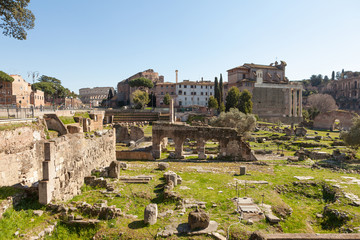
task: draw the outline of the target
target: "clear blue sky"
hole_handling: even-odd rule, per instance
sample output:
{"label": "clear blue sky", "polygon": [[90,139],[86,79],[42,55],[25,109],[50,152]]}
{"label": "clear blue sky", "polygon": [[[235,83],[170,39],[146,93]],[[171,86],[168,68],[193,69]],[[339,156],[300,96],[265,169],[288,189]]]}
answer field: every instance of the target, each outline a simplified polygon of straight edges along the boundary
{"label": "clear blue sky", "polygon": [[175,70],[179,69],[179,79],[198,80],[202,77],[208,80],[212,80],[221,73],[226,81],[228,69],[247,63],[269,64],[277,59],[287,61],[286,75],[291,81],[307,78],[313,74],[321,74],[330,76],[332,71],[351,70],[360,70],[359,58],[360,54],[360,13],[360,1],[304,0],[299,1],[259,0],[246,1],[236,0],[115,0],[98,1],[92,0],[32,0],[29,7],[36,16],[35,29],[28,31],[28,40],[20,41],[0,34],[0,69],[10,74],[21,74],[27,81],[27,71],[37,71],[42,75],[52,76],[62,80],[64,86],[76,92],[83,87],[110,86],[116,87],[118,82],[138,72],[151,68],[165,76],[165,81],[175,81]]}

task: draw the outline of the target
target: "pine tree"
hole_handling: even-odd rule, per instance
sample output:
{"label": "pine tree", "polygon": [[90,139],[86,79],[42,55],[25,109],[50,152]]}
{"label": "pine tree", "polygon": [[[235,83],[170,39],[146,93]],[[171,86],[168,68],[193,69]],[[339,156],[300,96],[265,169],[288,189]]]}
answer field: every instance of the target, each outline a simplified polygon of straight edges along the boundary
{"label": "pine tree", "polygon": [[223,101],[223,83],[222,74],[220,74],[219,89],[219,101],[218,99],[219,106]]}

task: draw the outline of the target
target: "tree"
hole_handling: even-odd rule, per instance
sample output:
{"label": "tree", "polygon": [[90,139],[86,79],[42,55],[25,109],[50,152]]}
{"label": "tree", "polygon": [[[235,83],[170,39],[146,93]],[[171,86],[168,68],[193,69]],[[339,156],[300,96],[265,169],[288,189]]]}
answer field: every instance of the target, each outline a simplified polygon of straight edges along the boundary
{"label": "tree", "polygon": [[31,11],[27,7],[30,1],[31,0],[0,0],[0,15],[1,19],[0,26],[3,30],[3,34],[6,36],[9,36],[19,40],[26,40],[27,34],[26,30],[29,30],[34,28],[35,17]]}
{"label": "tree", "polygon": [[214,118],[210,120],[210,125],[218,127],[228,127],[235,128],[239,134],[246,135],[247,135],[248,132],[253,131],[256,125],[256,118],[251,114],[245,114],[241,112],[237,109],[236,108],[232,108],[227,112],[221,112],[219,116]]}
{"label": "tree", "polygon": [[215,77],[214,88],[214,96],[218,103],[219,103],[219,95],[220,93],[219,88],[218,79],[219,78]]}
{"label": "tree", "polygon": [[219,107],[219,111],[221,112],[225,112],[226,108],[225,109],[225,104],[222,102]]}
{"label": "tree", "polygon": [[353,124],[349,130],[350,131],[345,132],[341,132],[340,137],[341,138],[342,138],[347,145],[351,146],[356,149],[360,146],[360,117],[357,117],[353,119]]}
{"label": "tree", "polygon": [[338,108],[334,99],[331,95],[327,94],[313,94],[308,97],[308,104],[311,108],[315,108],[316,109],[321,113],[338,109]]}
{"label": "tree", "polygon": [[109,101],[114,97],[112,89],[109,89],[108,96],[107,97],[108,102]]}
{"label": "tree", "polygon": [[223,101],[223,81],[222,74],[220,74],[219,87],[219,99],[218,101],[220,105]]}
{"label": "tree", "polygon": [[35,90],[40,90],[44,92],[45,97],[48,101],[56,99],[56,98],[77,97],[77,95],[73,92],[72,92],[67,88],[63,87],[61,84],[61,80],[60,80],[56,78],[43,75],[37,80],[40,82],[37,82],[32,85],[32,89]]}
{"label": "tree", "polygon": [[170,93],[166,93],[164,97],[163,102],[165,105],[169,105],[171,100],[171,98],[169,94]]}
{"label": "tree", "polygon": [[0,81],[11,82],[15,81],[14,80],[14,78],[13,78],[4,72],[2,71],[0,71]]}
{"label": "tree", "polygon": [[228,111],[232,108],[237,108],[238,106],[239,101],[240,97],[240,92],[238,88],[236,87],[231,87],[226,98],[226,111]]}
{"label": "tree", "polygon": [[310,77],[310,81],[312,86],[317,86],[321,85],[322,81],[323,83],[323,78],[321,74],[317,75],[313,75]]}
{"label": "tree", "polygon": [[154,86],[153,82],[149,79],[141,77],[140,78],[134,79],[129,81],[128,83],[130,86],[131,87],[139,87],[152,88]]}
{"label": "tree", "polygon": [[240,93],[238,108],[241,112],[246,113],[244,114],[252,113],[252,108],[253,104],[251,98],[252,100],[252,95],[249,91],[245,89],[245,90]]}
{"label": "tree", "polygon": [[144,109],[144,108],[150,101],[148,93],[144,91],[138,90],[137,90],[132,93],[133,102],[135,103],[135,108],[138,109]]}
{"label": "tree", "polygon": [[331,80],[335,80],[335,72],[333,70],[332,73]]}
{"label": "tree", "polygon": [[213,96],[210,96],[209,100],[208,101],[208,107],[212,109],[218,109],[219,106],[218,103],[217,99]]}

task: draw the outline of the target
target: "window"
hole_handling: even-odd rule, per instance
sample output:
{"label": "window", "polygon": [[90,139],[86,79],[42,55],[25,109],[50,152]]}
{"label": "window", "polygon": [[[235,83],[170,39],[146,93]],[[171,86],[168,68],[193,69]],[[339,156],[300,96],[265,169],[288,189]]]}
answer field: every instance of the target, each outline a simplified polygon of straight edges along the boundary
{"label": "window", "polygon": [[203,95],[203,92],[201,92],[201,95]]}
{"label": "window", "polygon": [[185,97],[185,102],[187,99],[187,97]]}
{"label": "window", "polygon": [[194,92],[193,95],[196,95],[196,92]]}
{"label": "window", "polygon": [[193,88],[195,86],[191,85],[190,87]]}
{"label": "window", "polygon": [[208,87],[209,86],[205,86],[206,90]]}
{"label": "window", "polygon": [[203,89],[203,86],[201,86],[201,89]]}
{"label": "window", "polygon": [[184,85],[184,88],[187,88],[187,85]]}
{"label": "window", "polygon": [[164,95],[163,91],[162,93],[161,91],[161,95]]}
{"label": "window", "polygon": [[182,95],[182,90],[179,90],[178,93],[180,95]]}
{"label": "window", "polygon": [[184,92],[184,95],[186,95],[186,92]]}
{"label": "window", "polygon": [[181,88],[181,85],[179,85],[179,88]]}
{"label": "window", "polygon": [[212,86],[210,86],[210,89],[212,89]]}
{"label": "window", "polygon": [[210,92],[210,95],[212,95],[212,92]]}
{"label": "window", "polygon": [[171,92],[171,95],[174,95],[174,92]]}
{"label": "window", "polygon": [[205,95],[208,95],[207,91],[206,93],[205,91]]}

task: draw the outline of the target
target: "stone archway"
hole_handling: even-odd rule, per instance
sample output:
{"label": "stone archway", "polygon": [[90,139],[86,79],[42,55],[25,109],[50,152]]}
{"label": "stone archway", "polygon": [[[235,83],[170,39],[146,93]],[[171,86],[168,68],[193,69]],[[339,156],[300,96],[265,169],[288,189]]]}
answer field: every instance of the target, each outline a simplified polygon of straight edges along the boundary
{"label": "stone archway", "polygon": [[160,158],[161,154],[161,140],[166,137],[173,138],[175,145],[175,158],[179,159],[184,158],[183,151],[183,145],[186,138],[193,139],[197,142],[198,155],[199,159],[206,159],[205,150],[205,144],[207,140],[214,139],[219,140],[220,150],[220,157],[231,157],[238,160],[255,161],[257,160],[253,154],[249,145],[249,144],[243,141],[241,136],[239,136],[235,129],[205,126],[191,126],[183,124],[176,124],[164,122],[153,122],[153,154],[154,158]]}
{"label": "stone archway", "polygon": [[358,116],[357,114],[352,112],[341,110],[333,110],[335,111],[331,111],[319,114],[314,120],[314,128],[317,129],[333,130],[334,124],[337,119],[340,123],[340,128],[346,130],[350,129],[352,125],[352,120],[353,118]]}

